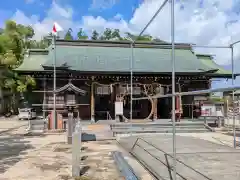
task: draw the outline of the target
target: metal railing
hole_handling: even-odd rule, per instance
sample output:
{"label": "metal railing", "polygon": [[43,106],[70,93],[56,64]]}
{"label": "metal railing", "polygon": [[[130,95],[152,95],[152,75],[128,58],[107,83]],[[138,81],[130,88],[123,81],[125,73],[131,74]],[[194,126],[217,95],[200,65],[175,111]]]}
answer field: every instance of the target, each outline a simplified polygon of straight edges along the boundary
{"label": "metal railing", "polygon": [[[139,159],[134,152],[134,148],[137,146],[144,150],[147,153],[152,157],[165,166],[168,170],[170,179],[172,180],[174,178],[172,177],[173,167],[169,164],[168,157],[169,157],[173,159],[175,157],[168,153],[151,143],[142,138],[137,138],[135,142],[130,151],[130,153],[136,157],[138,159]],[[165,162],[161,159],[155,155],[153,154],[143,147],[138,143],[140,140],[144,142],[158,151],[162,153],[165,157]],[[188,165],[182,161],[178,159],[176,159],[177,163],[179,163],[186,167],[187,168],[193,171],[199,175],[203,178],[207,180],[212,180],[212,179],[200,172]],[[144,165],[157,179],[160,175],[151,168],[149,166],[145,165]],[[176,171],[176,175],[177,175],[183,179],[186,180],[188,179],[181,174],[177,172]]]}

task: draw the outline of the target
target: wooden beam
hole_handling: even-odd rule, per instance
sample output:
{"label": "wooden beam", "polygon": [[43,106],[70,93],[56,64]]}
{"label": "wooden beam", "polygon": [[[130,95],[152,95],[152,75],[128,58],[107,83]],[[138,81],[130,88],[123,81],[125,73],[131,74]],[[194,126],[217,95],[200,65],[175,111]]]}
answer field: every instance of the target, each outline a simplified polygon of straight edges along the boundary
{"label": "wooden beam", "polygon": [[94,122],[95,122],[95,96],[93,95],[95,95],[94,91],[95,93],[94,79],[94,77],[92,77],[91,88],[91,121]]}

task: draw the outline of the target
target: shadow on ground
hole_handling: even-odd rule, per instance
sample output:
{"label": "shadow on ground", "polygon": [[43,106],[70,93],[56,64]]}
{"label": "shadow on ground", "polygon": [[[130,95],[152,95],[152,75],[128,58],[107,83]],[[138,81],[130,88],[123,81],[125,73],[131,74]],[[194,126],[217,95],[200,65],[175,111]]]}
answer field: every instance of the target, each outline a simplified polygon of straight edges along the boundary
{"label": "shadow on ground", "polygon": [[82,139],[83,143],[85,141],[96,141],[96,135],[95,134],[83,133],[82,134]]}
{"label": "shadow on ground", "polygon": [[9,168],[21,160],[21,155],[24,155],[26,150],[32,149],[34,147],[29,144],[29,141],[24,140],[24,137],[19,136],[15,135],[11,135],[13,136],[0,136],[0,174],[3,173]]}

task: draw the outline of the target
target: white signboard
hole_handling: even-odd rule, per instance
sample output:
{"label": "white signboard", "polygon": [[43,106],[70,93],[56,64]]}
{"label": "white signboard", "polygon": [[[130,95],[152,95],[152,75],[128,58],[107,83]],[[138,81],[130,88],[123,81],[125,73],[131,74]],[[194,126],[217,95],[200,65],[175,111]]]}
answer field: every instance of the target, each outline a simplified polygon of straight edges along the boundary
{"label": "white signboard", "polygon": [[115,102],[115,115],[123,115],[123,102]]}
{"label": "white signboard", "polygon": [[216,116],[216,107],[213,105],[202,105],[201,110],[201,116]]}

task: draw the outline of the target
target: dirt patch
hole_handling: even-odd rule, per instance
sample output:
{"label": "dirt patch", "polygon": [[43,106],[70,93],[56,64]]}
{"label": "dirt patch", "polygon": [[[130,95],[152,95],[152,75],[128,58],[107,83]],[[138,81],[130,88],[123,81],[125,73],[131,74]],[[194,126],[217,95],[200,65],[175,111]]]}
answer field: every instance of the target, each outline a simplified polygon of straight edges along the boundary
{"label": "dirt patch", "polygon": [[82,144],[88,148],[84,150],[82,152],[82,160],[84,156],[86,158],[81,162],[82,174],[88,176],[88,177],[92,177],[97,180],[109,180],[109,179],[113,180],[117,180],[121,179],[118,171],[111,154],[112,151],[118,150],[118,147],[115,141],[101,141],[97,142],[90,142]]}

